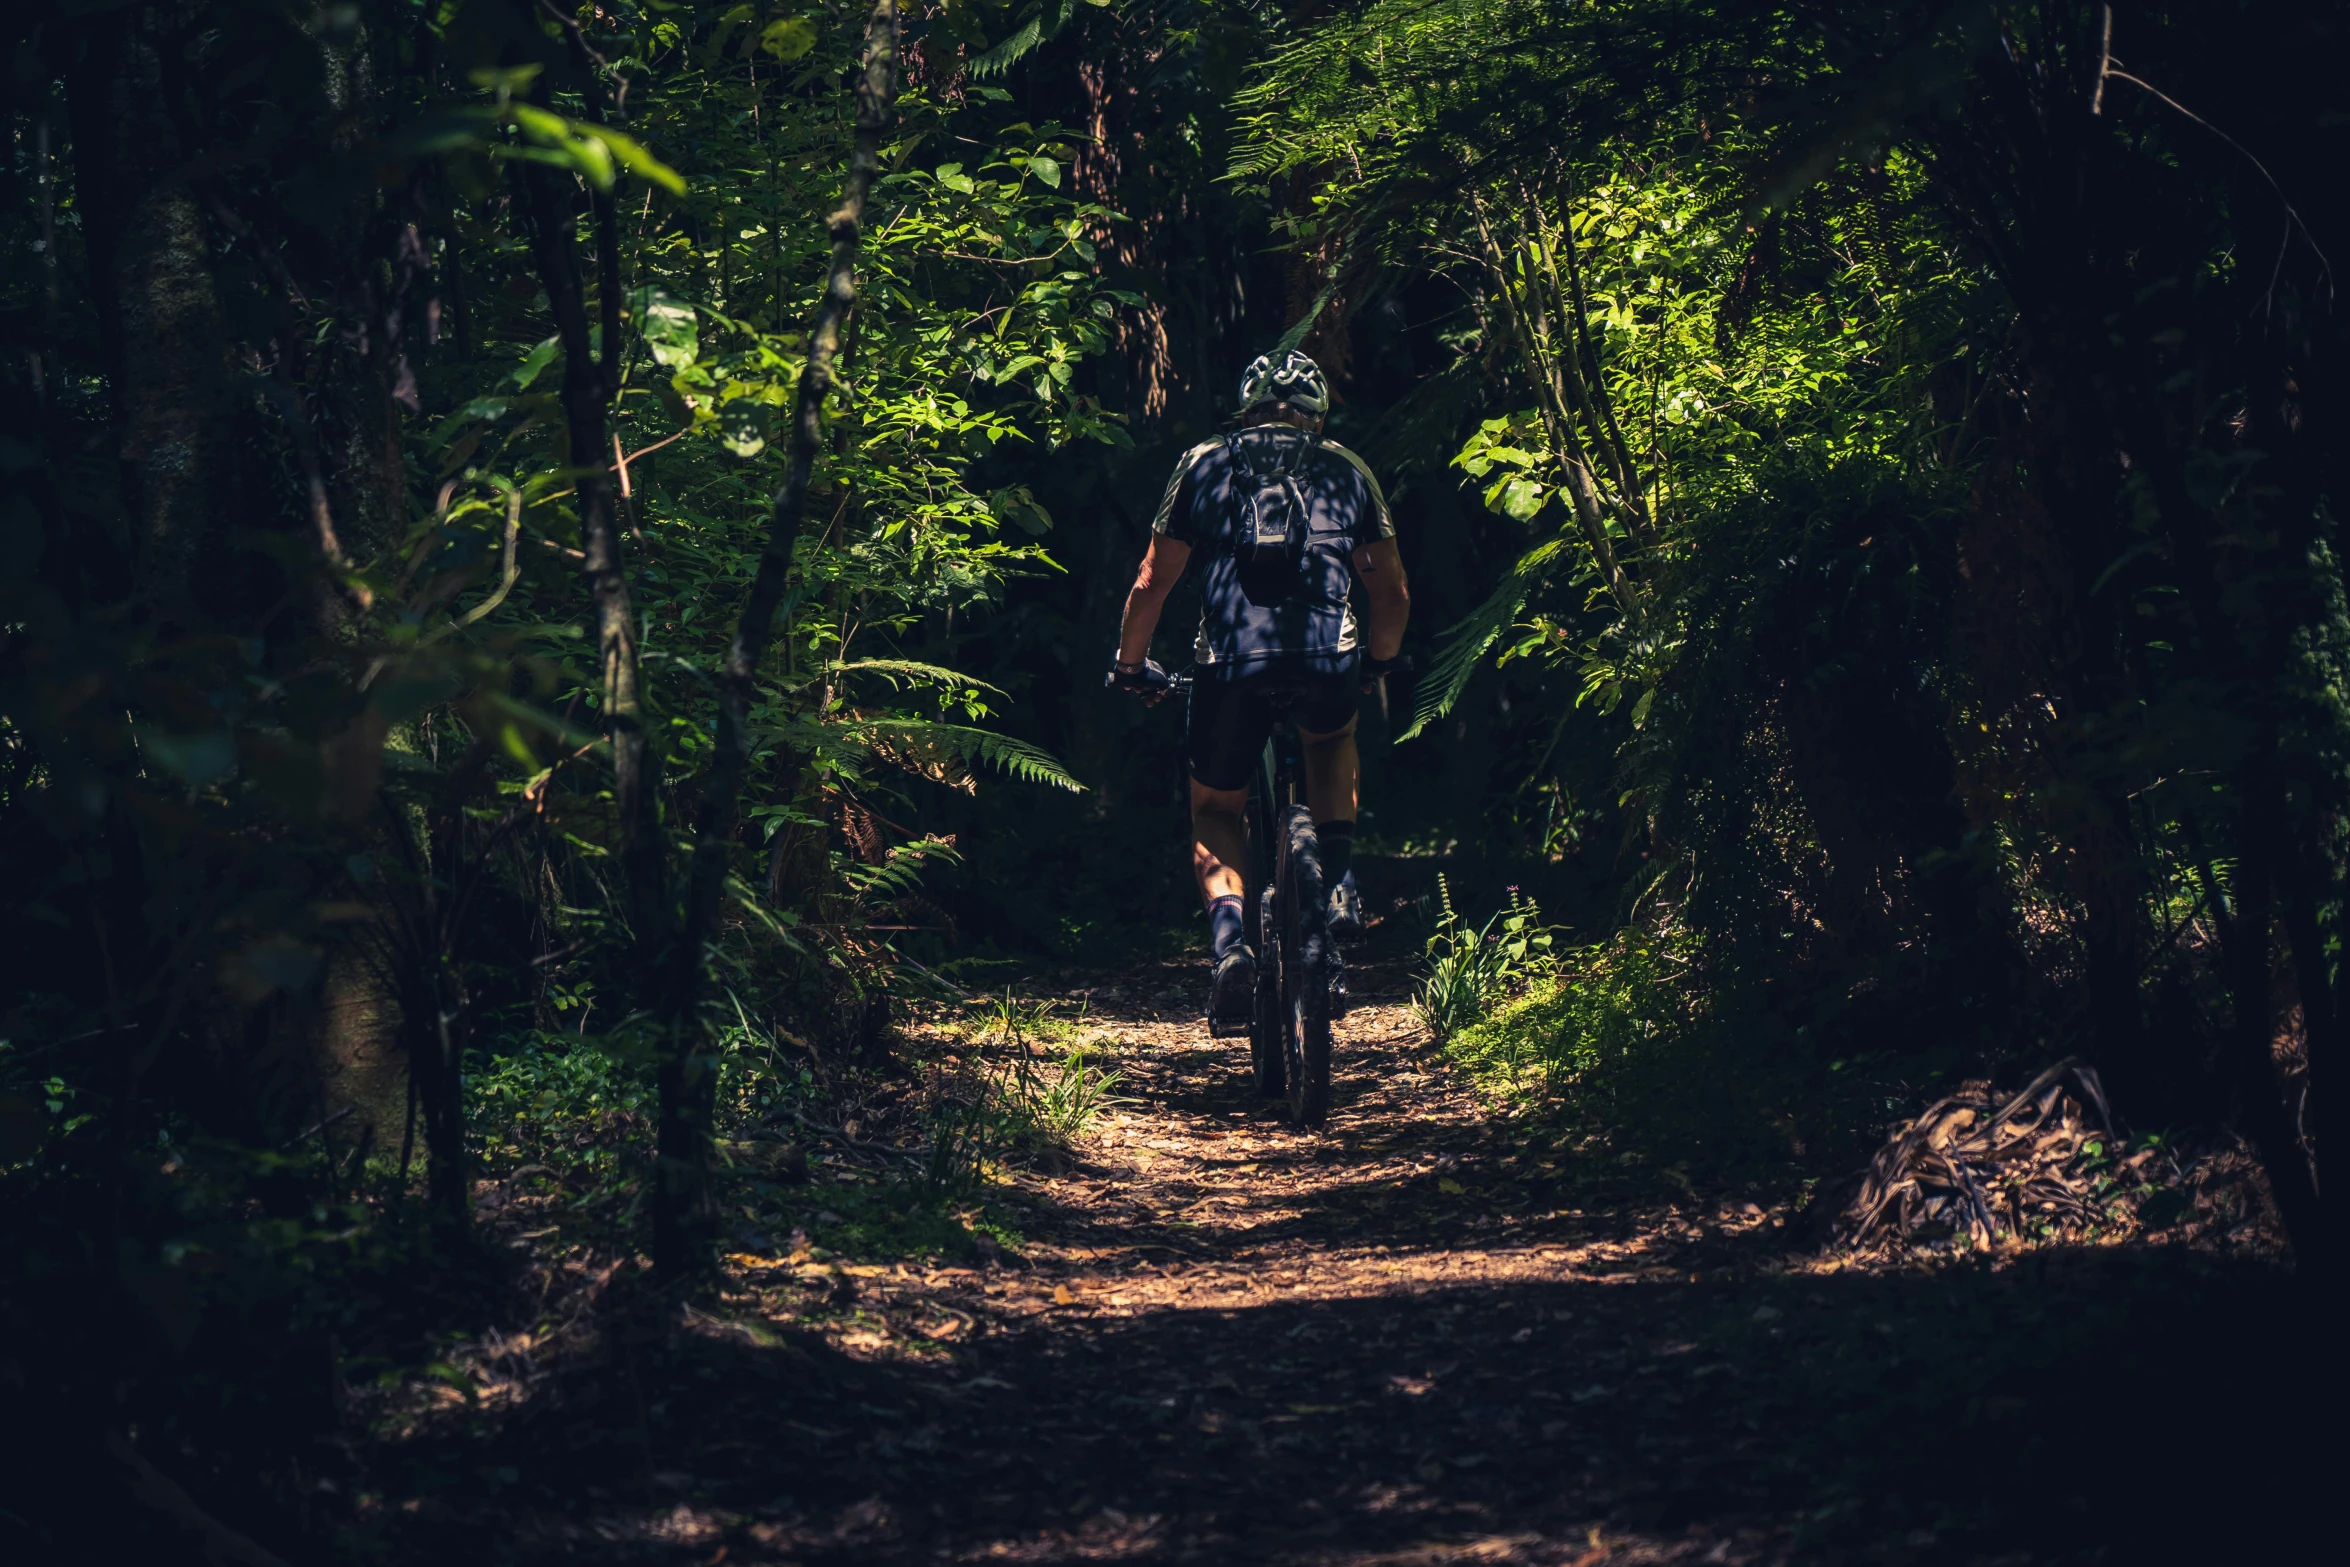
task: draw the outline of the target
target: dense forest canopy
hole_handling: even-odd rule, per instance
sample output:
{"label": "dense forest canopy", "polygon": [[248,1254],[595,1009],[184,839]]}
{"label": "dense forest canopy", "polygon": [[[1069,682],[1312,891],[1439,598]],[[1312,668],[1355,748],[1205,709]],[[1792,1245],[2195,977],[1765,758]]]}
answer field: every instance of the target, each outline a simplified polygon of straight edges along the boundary
{"label": "dense forest canopy", "polygon": [[[1240,366],[1278,342],[1314,353],[1337,389],[1331,426],[1387,487],[1417,592],[1418,708],[1366,718],[1364,884],[1422,961],[1422,1016],[1515,1091],[1581,1104],[1847,1071],[1787,1163],[1815,1182],[1960,1077],[2017,1082],[2076,1058],[2141,1129],[2247,1139],[2303,1278],[2329,1279],[2339,1250],[2319,1187],[2320,1082],[2341,1040],[2350,819],[2350,609],[2338,539],[2343,435],[2341,6],[1793,3],[1789,0],[897,0],[809,7],[796,0],[47,0],[11,10],[0,216],[0,866],[0,1153],[9,1374],[73,1453],[107,1454],[174,1527],[221,1529],[162,1472],[221,1475],[251,1513],[343,1419],[321,1389],[413,1357],[435,1280],[483,1273],[482,1181],[554,1166],[673,1290],[699,1289],[744,1221],[740,1151],[773,1126],[824,1124],[841,1074],[906,1075],[905,1016],[1049,968],[1179,954],[1199,931],[1181,860],[1177,725],[1100,689],[1121,599],[1173,458],[1230,418]],[[986,1149],[924,1188],[951,1208],[987,1183]],[[968,1104],[941,1100],[921,1144],[943,1159]],[[1712,1146],[1773,1141],[1774,1107]]]}

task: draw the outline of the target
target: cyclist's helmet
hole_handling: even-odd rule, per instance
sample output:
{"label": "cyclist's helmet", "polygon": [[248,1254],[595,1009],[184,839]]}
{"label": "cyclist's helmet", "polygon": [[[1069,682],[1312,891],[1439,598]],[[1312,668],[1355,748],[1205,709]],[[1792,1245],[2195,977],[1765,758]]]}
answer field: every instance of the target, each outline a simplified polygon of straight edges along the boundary
{"label": "cyclist's helmet", "polygon": [[1240,409],[1243,413],[1261,404],[1276,401],[1318,417],[1327,413],[1330,389],[1316,362],[1302,352],[1291,350],[1278,357],[1264,354],[1253,360],[1244,372],[1240,389]]}

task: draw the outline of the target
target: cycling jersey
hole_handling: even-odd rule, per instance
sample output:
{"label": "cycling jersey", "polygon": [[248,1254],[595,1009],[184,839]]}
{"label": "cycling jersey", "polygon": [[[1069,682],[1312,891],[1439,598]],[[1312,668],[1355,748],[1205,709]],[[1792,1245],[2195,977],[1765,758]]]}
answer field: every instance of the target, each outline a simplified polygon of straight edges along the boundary
{"label": "cycling jersey", "polygon": [[[1395,533],[1382,492],[1366,464],[1347,448],[1286,425],[1255,426],[1193,447],[1179,462],[1154,518],[1153,531],[1191,546],[1201,570],[1203,609],[1194,655],[1199,679],[1224,680],[1257,673],[1341,674],[1353,670],[1359,657],[1359,636],[1349,601],[1354,550]],[[1246,497],[1258,488],[1257,476],[1278,472],[1291,478],[1306,510],[1306,537],[1291,591],[1272,604],[1254,602],[1243,584],[1241,545],[1248,507]]]}

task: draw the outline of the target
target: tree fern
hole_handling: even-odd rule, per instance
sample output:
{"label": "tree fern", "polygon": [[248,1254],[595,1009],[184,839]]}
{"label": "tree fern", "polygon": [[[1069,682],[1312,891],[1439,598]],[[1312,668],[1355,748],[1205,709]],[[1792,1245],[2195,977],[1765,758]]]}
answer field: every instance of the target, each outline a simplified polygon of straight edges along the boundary
{"label": "tree fern", "polygon": [[1003,689],[968,674],[946,667],[911,660],[880,658],[833,663],[830,667],[835,673],[869,673],[920,683],[927,683],[951,689],[975,689],[1001,695]]}
{"label": "tree fern", "polygon": [[1042,749],[1015,738],[967,726],[907,718],[865,719],[851,726],[852,732],[875,736],[892,736],[901,741],[934,748],[960,759],[982,761],[1020,780],[1047,784],[1074,792],[1083,792],[1084,786],[1068,773],[1056,759]]}
{"label": "tree fern", "polygon": [[[1076,16],[1077,0],[1045,0],[1023,25],[1002,41],[971,60],[967,68],[968,75],[975,81],[1004,74],[1014,65],[1062,31]],[[1113,0],[1084,0],[1088,4],[1107,7]]]}
{"label": "tree fern", "polygon": [[852,860],[840,864],[841,878],[854,889],[859,899],[869,901],[910,895],[920,883],[923,874],[932,862],[959,864],[962,858],[951,841],[933,836],[889,848],[880,864],[868,864]]}
{"label": "tree fern", "polygon": [[1412,724],[1398,739],[1411,739],[1451,711],[1487,651],[1508,629],[1540,583],[1549,565],[1563,553],[1567,541],[1561,536],[1539,544],[1522,556],[1486,601],[1446,632],[1419,696]]}

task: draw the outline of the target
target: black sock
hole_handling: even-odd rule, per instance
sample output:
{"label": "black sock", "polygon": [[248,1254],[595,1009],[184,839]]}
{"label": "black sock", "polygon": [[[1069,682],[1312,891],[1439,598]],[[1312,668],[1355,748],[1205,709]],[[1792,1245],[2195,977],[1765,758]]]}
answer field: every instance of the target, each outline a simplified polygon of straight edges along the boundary
{"label": "black sock", "polygon": [[1242,942],[1244,935],[1243,900],[1241,895],[1221,895],[1211,900],[1208,911],[1211,923],[1213,956],[1219,961],[1231,950]]}
{"label": "black sock", "polygon": [[1351,868],[1355,822],[1350,819],[1316,823],[1316,831],[1324,880],[1326,889],[1335,888]]}

